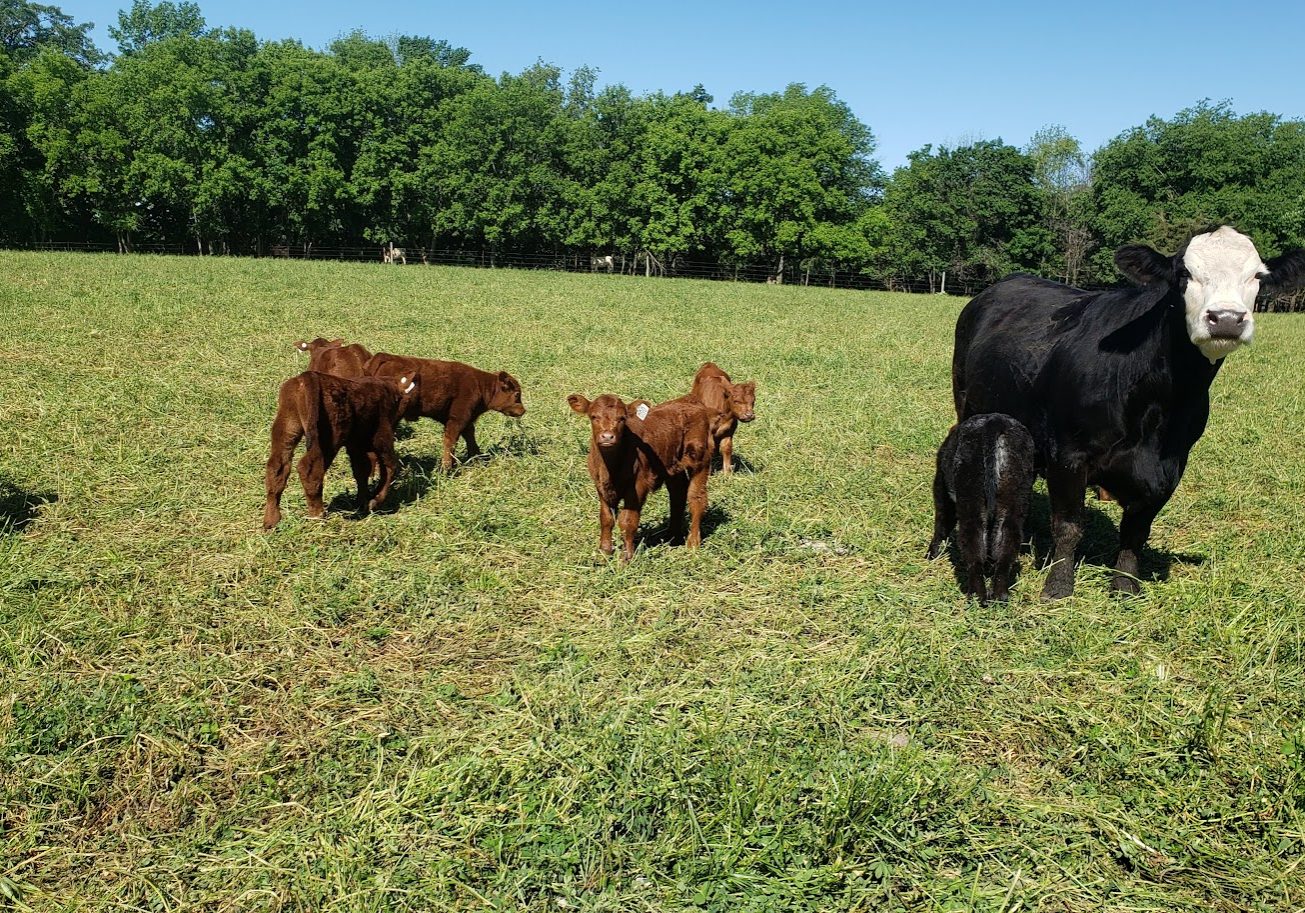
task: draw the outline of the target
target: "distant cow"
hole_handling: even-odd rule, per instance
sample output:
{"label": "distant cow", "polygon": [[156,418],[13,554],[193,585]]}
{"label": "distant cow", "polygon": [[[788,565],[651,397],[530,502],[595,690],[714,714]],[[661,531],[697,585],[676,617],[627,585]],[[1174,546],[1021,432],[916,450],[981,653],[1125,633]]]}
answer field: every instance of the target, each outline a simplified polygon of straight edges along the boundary
{"label": "distant cow", "polygon": [[613,553],[612,530],[618,514],[623,539],[622,560],[629,561],[634,553],[634,537],[647,496],[664,484],[670,499],[670,527],[676,539],[683,535],[685,505],[690,509],[690,527],[685,545],[695,550],[701,542],[701,522],[707,507],[707,485],[712,449],[710,412],[699,404],[673,401],[649,408],[645,401],[627,404],[615,395],[604,394],[591,401],[578,393],[567,397],[572,410],[590,419],[591,433],[588,468],[600,501],[600,550],[609,556]]}
{"label": "distant cow", "polygon": [[615,269],[616,263],[615,258],[611,255],[604,255],[602,256],[595,256],[591,257],[591,271],[597,271],[601,270],[611,274]]}
{"label": "distant cow", "polygon": [[733,384],[729,375],[711,361],[702,365],[695,376],[691,393],[681,399],[702,404],[713,414],[713,438],[722,458],[722,471],[727,474],[733,472],[732,448],[734,435],[740,422],[752,422],[755,418],[756,385],[754,381]]}
{"label": "distant cow", "polygon": [[391,241],[386,247],[382,248],[382,257],[383,263],[389,264],[401,263],[406,266],[406,253],[404,249],[395,246]]}
{"label": "distant cow", "polygon": [[474,422],[486,411],[495,410],[511,417],[520,417],[525,413],[520,382],[506,371],[491,373],[463,363],[378,353],[368,362],[365,370],[368,376],[396,376],[418,374],[423,378],[420,390],[402,417],[411,421],[423,416],[444,423],[442,467],[447,471],[452,468],[454,451],[459,435],[466,441],[468,459],[480,454],[474,435]]}
{"label": "distant cow", "polygon": [[955,531],[966,594],[986,603],[989,597],[984,575],[992,576],[991,599],[1004,600],[1013,581],[1036,473],[1034,466],[1034,441],[1026,428],[1009,416],[997,414],[975,415],[951,429],[938,452],[934,484],[935,528],[927,556],[932,559],[940,555],[943,542]]}
{"label": "distant cow", "polygon": [[[290,464],[299,441],[306,439],[305,452],[297,467],[308,504],[308,517],[321,518],[325,511],[322,495],[325,474],[342,446],[347,452],[358,489],[357,510],[361,516],[383,503],[398,469],[393,440],[397,420],[421,385],[418,377],[410,374],[396,378],[351,380],[308,370],[284,382],[279,389],[277,413],[271,430],[271,447],[266,469],[265,530],[275,527],[281,519],[280,500],[289,476]],[[369,478],[374,461],[380,469],[380,482],[375,494],[369,497]]]}
{"label": "distant cow", "polygon": [[1225,356],[1251,340],[1254,328],[1253,305],[1262,283],[1285,289],[1305,282],[1305,251],[1293,251],[1264,263],[1250,240],[1227,226],[1193,236],[1173,257],[1144,246],[1123,246],[1114,257],[1119,270],[1142,287],[1091,293],[1034,277],[1016,276],[998,282],[968,302],[957,321],[953,367],[953,389],[958,421],[983,413],[1005,412],[1024,424],[1033,436],[1039,470],[1046,476],[1051,505],[1055,563],[1042,590],[1044,599],[1072,594],[1085,488],[1089,484],[1106,488],[1123,507],[1119,554],[1111,587],[1118,592],[1138,593],[1139,555],[1156,516],[1179,485],[1191,448],[1203,433],[1209,414],[1209,388]]}
{"label": "distant cow", "polygon": [[344,339],[325,340],[320,337],[309,343],[297,342],[296,347],[310,355],[309,370],[349,378],[358,378],[364,376],[364,369],[372,354],[364,346],[357,344],[344,345]]}

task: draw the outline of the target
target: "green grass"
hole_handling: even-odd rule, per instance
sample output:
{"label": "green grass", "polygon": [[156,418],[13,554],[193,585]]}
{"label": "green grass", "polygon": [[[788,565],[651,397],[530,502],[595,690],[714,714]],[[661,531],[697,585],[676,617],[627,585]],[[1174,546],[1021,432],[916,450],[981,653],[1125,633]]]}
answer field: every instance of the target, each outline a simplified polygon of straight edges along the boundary
{"label": "green grass", "polygon": [[[949,366],[954,299],[618,277],[317,263],[2,253],[0,277],[0,906],[18,910],[1161,911],[1301,910],[1305,905],[1305,581],[1305,322],[1266,314],[1254,349],[1232,357],[1215,384],[1213,418],[1176,497],[1156,523],[1143,597],[1121,602],[1106,595],[1116,507],[1093,504],[1077,597],[1047,606],[1036,599],[1044,574],[1028,560],[1010,605],[966,606],[946,561],[926,562],[933,451],[950,423]],[[347,336],[377,349],[460,359],[520,377],[529,411],[520,426],[496,414],[481,419],[479,436],[494,458],[441,477],[438,426],[423,422],[400,446],[406,472],[392,513],[354,521],[347,465],[328,476],[329,521],[310,523],[294,480],[280,529],[261,534],[262,475],[277,383],[304,366],[290,342],[314,334]],[[706,358],[758,383],[758,421],[740,430],[736,451],[754,470],[711,481],[712,530],[699,554],[658,545],[624,567],[598,558],[596,502],[584,465],[588,427],[565,407],[567,393],[678,396]],[[654,531],[667,509],[658,493],[644,517]]]}

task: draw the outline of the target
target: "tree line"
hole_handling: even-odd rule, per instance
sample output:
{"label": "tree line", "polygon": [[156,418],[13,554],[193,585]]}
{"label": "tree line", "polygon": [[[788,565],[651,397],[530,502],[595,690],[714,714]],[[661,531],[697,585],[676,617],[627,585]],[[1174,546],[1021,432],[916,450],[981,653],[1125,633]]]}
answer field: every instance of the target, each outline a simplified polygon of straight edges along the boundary
{"label": "tree line", "polygon": [[110,56],[93,45],[88,30],[56,7],[21,0],[0,0],[0,244],[62,241],[116,244],[120,251],[158,242],[200,253],[250,254],[398,244],[414,255],[441,250],[478,251],[491,258],[532,255],[616,258],[650,272],[760,270],[774,281],[846,282],[968,291],[1018,269],[1089,286],[1117,281],[1110,254],[1122,243],[1144,242],[1170,252],[1196,229],[1228,221],[1253,238],[1265,256],[1305,243],[1305,122],[1269,113],[1236,114],[1227,103],[1200,102],[1168,119],[1153,117],[1089,153],[1063,127],[1047,127],[1021,149],[996,139],[920,149],[889,175],[875,158],[875,136],[828,87],[737,94],[721,107],[704,90],[636,95],[621,85],[597,88],[596,72],[538,63],[516,74],[487,75],[466,49],[423,36],[347,34],[318,51],[295,41],[260,41],[247,29],[209,27],[196,4],[136,0],[109,31],[119,50]]}

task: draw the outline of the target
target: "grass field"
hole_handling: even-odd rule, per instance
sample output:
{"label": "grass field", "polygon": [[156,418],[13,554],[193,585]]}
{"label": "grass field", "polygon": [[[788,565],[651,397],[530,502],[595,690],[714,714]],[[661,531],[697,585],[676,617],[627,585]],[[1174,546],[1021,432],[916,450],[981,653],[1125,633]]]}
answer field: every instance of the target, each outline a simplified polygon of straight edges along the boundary
{"label": "grass field", "polygon": [[[618,277],[319,263],[0,253],[0,910],[1171,911],[1305,909],[1305,383],[1305,319],[1264,315],[1255,348],[1232,357],[1215,384],[1212,422],[1153,537],[1143,597],[1119,602],[1106,594],[1117,509],[1093,504],[1078,596],[1050,605],[1036,599],[1045,572],[1028,560],[1011,604],[981,608],[963,603],[948,561],[927,562],[933,451],[949,424],[952,299]],[[423,422],[399,445],[405,471],[390,513],[354,521],[347,462],[327,478],[328,522],[309,522],[294,478],[280,529],[260,532],[263,466],[277,383],[304,367],[290,342],[313,334],[348,336],[376,349],[459,359],[520,377],[529,411],[520,425],[493,413],[478,425],[489,459],[440,475],[438,426]],[[563,402],[568,392],[670,398],[706,358],[758,383],[758,419],[736,439],[746,472],[711,480],[708,536],[700,553],[654,545],[625,567],[597,556],[597,506],[584,464],[589,429]],[[667,508],[658,493],[644,516],[654,536]],[[1046,540],[1046,501],[1037,500],[1034,531]]]}

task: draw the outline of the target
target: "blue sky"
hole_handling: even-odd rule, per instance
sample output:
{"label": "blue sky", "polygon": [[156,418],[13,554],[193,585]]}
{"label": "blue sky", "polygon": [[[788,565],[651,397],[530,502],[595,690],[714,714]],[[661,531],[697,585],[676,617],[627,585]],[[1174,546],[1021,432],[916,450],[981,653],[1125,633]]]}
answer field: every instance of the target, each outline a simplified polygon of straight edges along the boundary
{"label": "blue sky", "polygon": [[[462,2],[250,0],[199,2],[209,25],[245,26],[264,39],[293,37],[316,49],[356,27],[378,36],[396,33],[427,35],[466,47],[488,72],[518,71],[539,58],[569,70],[585,64],[598,68],[600,85],[621,82],[637,93],[686,90],[701,82],[722,106],[735,91],[774,91],[791,82],[830,86],[876,134],[879,160],[889,169],[904,163],[908,152],[930,142],[937,145],[998,138],[1022,147],[1042,125],[1063,124],[1089,151],[1153,114],[1167,117],[1203,98],[1231,101],[1238,113],[1266,110],[1295,118],[1305,117],[1305,69],[1299,44],[1305,34],[1305,2],[1101,2],[1086,4],[1044,2],[966,3],[717,2],[597,3]],[[93,20],[99,46],[114,49],[106,30],[128,0],[53,0],[78,21]]]}

